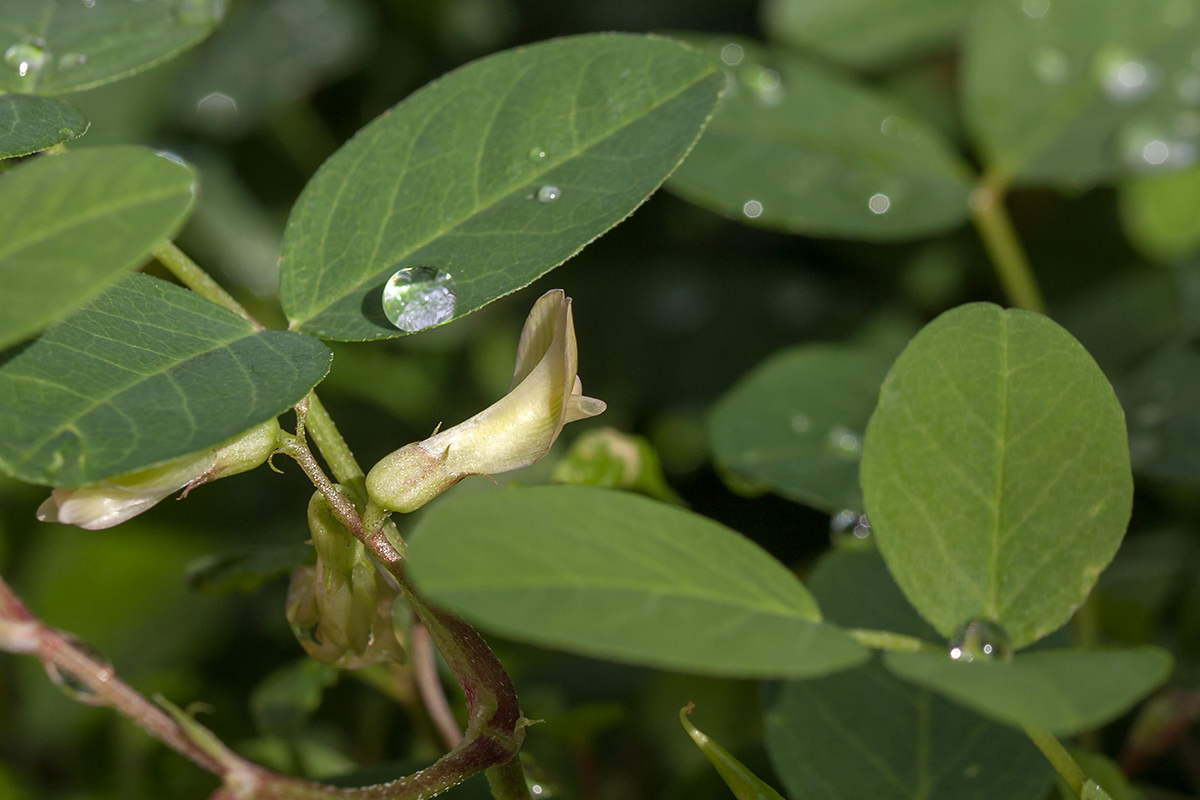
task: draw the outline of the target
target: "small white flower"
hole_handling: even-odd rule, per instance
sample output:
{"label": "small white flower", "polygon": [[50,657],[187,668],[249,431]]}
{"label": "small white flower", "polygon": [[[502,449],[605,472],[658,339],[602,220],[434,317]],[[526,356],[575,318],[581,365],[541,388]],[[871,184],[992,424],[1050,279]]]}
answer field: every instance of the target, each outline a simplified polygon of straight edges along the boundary
{"label": "small white flower", "polygon": [[607,408],[602,401],[584,396],[578,375],[577,348],[570,301],[561,290],[551,290],[534,304],[521,334],[513,380],[507,396],[463,423],[418,442],[404,446],[378,462],[367,476],[367,489],[373,503],[393,511],[411,512],[468,475],[500,473],[524,467],[544,457],[567,423],[598,415]]}
{"label": "small white flower", "polygon": [[150,468],[129,473],[76,489],[55,488],[37,510],[37,517],[40,521],[74,525],[87,529],[97,530],[115,526],[147,510],[168,496],[181,490],[186,492],[209,481],[249,470],[263,463],[275,450],[280,429],[277,421],[272,419],[221,445]]}

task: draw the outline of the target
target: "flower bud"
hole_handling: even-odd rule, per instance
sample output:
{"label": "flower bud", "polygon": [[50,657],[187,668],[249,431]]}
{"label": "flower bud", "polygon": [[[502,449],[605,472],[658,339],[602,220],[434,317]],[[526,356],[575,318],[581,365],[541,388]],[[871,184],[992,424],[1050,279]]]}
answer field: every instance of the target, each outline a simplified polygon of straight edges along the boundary
{"label": "flower bud", "polygon": [[577,348],[570,301],[561,290],[551,290],[536,302],[522,330],[511,389],[504,398],[465,422],[416,443],[406,445],[378,462],[367,476],[367,490],[373,503],[393,511],[411,512],[468,475],[502,473],[532,464],[547,453],[566,423],[600,414],[606,407],[602,401],[584,396],[577,372]]}
{"label": "flower bud", "polygon": [[76,489],[53,488],[51,496],[38,508],[37,517],[40,521],[75,525],[88,529],[102,529],[117,525],[147,510],[169,495],[181,490],[185,493],[209,481],[250,470],[265,462],[276,449],[280,429],[277,420],[272,419],[224,443],[156,466],[132,472]]}

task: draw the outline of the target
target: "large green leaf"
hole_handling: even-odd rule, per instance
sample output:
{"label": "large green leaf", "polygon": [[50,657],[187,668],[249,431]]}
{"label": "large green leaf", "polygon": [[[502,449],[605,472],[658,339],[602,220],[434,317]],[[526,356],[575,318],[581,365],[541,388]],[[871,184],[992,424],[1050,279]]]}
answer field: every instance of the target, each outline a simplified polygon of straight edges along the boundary
{"label": "large green leaf", "polygon": [[[1041,796],[1054,778],[1049,764],[1024,736],[891,675],[877,661],[843,673],[810,680],[781,683],[769,688],[764,700],[766,742],[778,774],[792,797],[814,800],[870,797],[879,800],[932,800],[940,798],[1008,798]],[[822,557],[807,582],[828,618],[842,625],[888,630],[934,641],[938,637],[903,598],[878,553],[833,551]]]}
{"label": "large green leaf", "polygon": [[1169,654],[1160,648],[1143,646],[1116,650],[1057,649],[1018,654],[1011,662],[997,661],[961,662],[939,653],[887,653],[884,660],[888,668],[901,677],[934,690],[962,704],[1007,724],[1047,729],[1057,734],[1069,734],[1101,725],[1122,714],[1165,680],[1173,663]]}
{"label": "large green leaf", "polygon": [[838,629],[824,623],[809,593],[784,566],[744,537],[704,517],[632,494],[595,488],[563,486],[513,490],[443,500],[431,508],[412,535],[409,558],[415,579],[429,598],[504,636],[603,658],[685,671],[744,676],[803,676],[822,674],[862,662],[868,653]]}
{"label": "large green leaf", "polygon": [[191,292],[147,276],[132,273],[0,366],[0,467],[25,481],[63,487],[78,486],[201,450],[276,416],[301,399],[328,371],[330,353],[318,340],[295,332],[259,330],[239,316]]}
{"label": "large green leaf", "polygon": [[946,637],[972,618],[987,618],[1005,627],[1015,648],[1027,645],[1061,626],[1084,599],[1121,542],[1131,511],[1132,483],[1123,413],[1109,383],[1085,350],[1064,330],[1042,315],[978,302],[948,311],[929,324],[910,342],[888,374],[865,437],[861,476],[867,512],[881,551],[907,598]]}
{"label": "large green leaf", "polygon": [[281,298],[294,327],[333,339],[378,339],[402,335],[383,315],[381,293],[390,275],[405,266],[431,265],[449,274],[456,284],[457,304],[452,319],[526,285],[571,256],[634,210],[672,171],[694,143],[717,100],[723,80],[710,60],[670,40],[645,36],[606,34],[561,39],[508,51],[475,62],[432,83],[365,127],[317,172],[294,207],[286,230],[281,263]]}
{"label": "large green leaf", "polygon": [[30,154],[76,138],[87,130],[88,120],[78,108],[65,101],[31,95],[15,94],[2,94],[0,98],[0,159]]}
{"label": "large green leaf", "polygon": [[864,348],[806,344],[772,356],[732,388],[713,408],[708,425],[715,458],[722,467],[790,498],[830,512],[864,508],[857,478],[862,436],[891,360]]}
{"label": "large green leaf", "polygon": [[88,300],[126,271],[142,262],[156,245],[174,234],[186,217],[194,197],[197,176],[189,167],[141,147],[122,146],[78,151],[28,162],[0,177],[0,297],[4,297],[5,311],[0,316],[0,348],[27,336]]}
{"label": "large green leaf", "polygon": [[1130,240],[1138,249],[1152,258],[1167,261],[1187,255],[1200,247],[1200,166],[1164,175],[1141,177],[1129,180],[1120,187],[1120,204],[1123,226]]}
{"label": "large green leaf", "polygon": [[974,0],[765,0],[761,7],[763,27],[771,38],[811,51],[853,67],[866,68],[877,66],[948,44],[966,21],[975,4]]}
{"label": "large green leaf", "polygon": [[912,238],[953,228],[967,219],[970,172],[938,132],[899,102],[817,64],[780,51],[769,51],[747,40],[703,39],[706,51],[726,64],[728,90],[721,107],[693,152],[672,178],[668,188],[686,199],[730,217],[764,227],[812,235],[877,240]]}
{"label": "large green leaf", "polygon": [[1170,0],[985,0],[973,22],[964,57],[966,119],[989,167],[1004,178],[1026,183],[1079,187],[1108,180],[1128,170],[1172,169],[1195,158],[1200,130],[1183,115],[1200,94],[1193,56],[1200,33],[1200,16],[1194,2]]}
{"label": "large green leaf", "polygon": [[4,57],[0,69],[0,91],[54,94],[86,89],[126,77],[169,58],[205,39],[223,16],[224,0],[105,0],[89,2],[78,0],[5,0],[0,8],[0,51]]}

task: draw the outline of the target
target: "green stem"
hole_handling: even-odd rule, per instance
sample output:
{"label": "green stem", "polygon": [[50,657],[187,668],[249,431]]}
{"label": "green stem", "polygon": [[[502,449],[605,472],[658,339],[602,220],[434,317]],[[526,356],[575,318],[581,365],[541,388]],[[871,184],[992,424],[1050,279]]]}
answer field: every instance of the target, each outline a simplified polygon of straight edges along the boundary
{"label": "green stem", "polygon": [[531,796],[519,756],[515,756],[510,760],[503,764],[487,769],[486,774],[493,796],[497,800],[530,800]]}
{"label": "green stem", "polygon": [[1045,314],[1046,308],[1040,289],[1018,235],[1005,206],[1006,191],[1002,184],[995,179],[985,178],[971,195],[972,218],[996,271],[999,280],[1009,301],[1017,307]]}
{"label": "green stem", "polygon": [[850,629],[845,632],[852,638],[861,644],[872,649],[902,652],[913,652],[938,650],[936,646],[918,638],[887,631],[860,629]]}
{"label": "green stem", "polygon": [[1025,732],[1030,739],[1052,764],[1062,779],[1076,796],[1082,797],[1085,784],[1089,783],[1089,778],[1079,765],[1053,734],[1043,729],[1025,727]]}
{"label": "green stem", "polygon": [[337,481],[347,490],[356,502],[365,503],[366,493],[364,473],[330,415],[313,390],[308,396],[308,409],[306,417],[307,430]]}
{"label": "green stem", "polygon": [[249,314],[245,308],[189,257],[178,248],[172,241],[168,240],[154,249],[153,253],[156,259],[187,287],[202,296],[238,314],[261,330],[263,326]]}

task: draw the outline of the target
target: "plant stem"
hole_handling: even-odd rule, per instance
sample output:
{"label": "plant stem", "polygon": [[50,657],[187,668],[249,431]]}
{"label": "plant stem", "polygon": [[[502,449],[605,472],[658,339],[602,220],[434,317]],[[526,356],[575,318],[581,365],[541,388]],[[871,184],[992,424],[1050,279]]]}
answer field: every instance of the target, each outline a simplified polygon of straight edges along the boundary
{"label": "plant stem", "polygon": [[420,622],[414,622],[411,632],[412,654],[412,665],[415,679],[425,707],[431,719],[448,748],[453,749],[462,741],[463,735],[454,716],[437,673],[436,656],[429,633]]}
{"label": "plant stem", "polygon": [[1006,295],[1014,306],[1043,314],[1047,311],[1039,287],[1025,252],[1005,206],[1006,189],[999,180],[986,176],[971,196],[972,219],[982,239]]}
{"label": "plant stem", "polygon": [[250,322],[261,331],[264,327],[250,315],[246,309],[189,257],[178,248],[172,241],[168,240],[154,249],[153,253],[156,259],[161,263],[188,288],[200,295],[232,311]]}
{"label": "plant stem", "polygon": [[321,454],[324,458],[335,478],[351,495],[356,502],[366,503],[366,491],[363,471],[357,462],[352,452],[332,419],[314,391],[308,394],[307,429]]}
{"label": "plant stem", "polygon": [[937,647],[918,638],[887,631],[860,629],[850,629],[845,632],[861,644],[872,649],[902,652],[912,652],[937,650]]}
{"label": "plant stem", "polygon": [[493,796],[497,800],[527,800],[531,797],[519,756],[514,756],[511,760],[500,765],[487,769],[486,774]]}
{"label": "plant stem", "polygon": [[1087,775],[1053,734],[1043,729],[1024,727],[1025,733],[1051,763],[1062,779],[1076,796],[1082,797],[1084,786],[1090,781]]}

